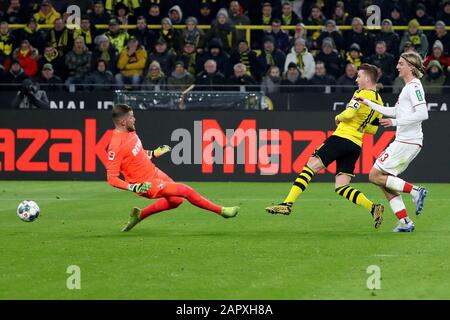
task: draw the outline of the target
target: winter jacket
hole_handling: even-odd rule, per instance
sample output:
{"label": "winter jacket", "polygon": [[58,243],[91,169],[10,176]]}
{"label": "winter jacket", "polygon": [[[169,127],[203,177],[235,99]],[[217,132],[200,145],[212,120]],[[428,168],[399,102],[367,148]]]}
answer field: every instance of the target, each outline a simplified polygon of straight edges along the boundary
{"label": "winter jacket", "polygon": [[28,76],[32,78],[35,77],[38,72],[38,61],[37,63],[38,55],[38,51],[35,49],[31,49],[24,53],[19,49],[21,48],[17,48],[13,53],[13,57],[19,60],[19,62],[24,71]]}
{"label": "winter jacket", "polygon": [[61,78],[55,75],[50,79],[48,79],[44,78],[41,74],[34,80],[39,84],[41,89],[47,92],[52,91],[61,91],[63,88],[63,82]]}
{"label": "winter jacket", "polygon": [[326,69],[328,74],[333,76],[335,78],[339,77],[343,74],[345,61],[344,60],[336,51],[331,52],[333,53],[328,54],[328,55],[323,52],[321,52],[317,55],[316,60],[316,61],[320,61],[324,62]]}
{"label": "winter jacket", "polygon": [[187,71],[180,75],[179,75],[174,72],[173,71],[170,77],[169,77],[167,82],[168,88],[168,90],[175,91],[182,91],[189,87],[189,86],[195,82],[195,78],[188,72]]}
{"label": "winter jacket", "polygon": [[405,31],[403,36],[400,42],[399,53],[400,54],[403,52],[406,42],[411,42],[414,46],[417,52],[424,58],[427,54],[429,45],[427,37],[425,35],[422,30],[418,30],[416,34],[415,35],[411,35],[408,31]]}
{"label": "winter jacket", "polygon": [[53,25],[56,20],[60,18],[61,18],[61,14],[58,12],[53,8],[52,8],[50,12],[46,15],[41,11],[38,12],[34,14],[33,18],[35,19],[37,23],[42,24],[44,24]]}
{"label": "winter jacket", "polygon": [[146,69],[151,62],[155,61],[159,62],[161,69],[164,74],[169,74],[172,72],[174,65],[176,56],[171,52],[171,51],[167,50],[163,53],[154,52],[148,56]]}
{"label": "winter jacket", "polygon": [[136,75],[143,75],[146,62],[147,58],[147,52],[144,47],[140,46],[135,53],[129,57],[127,48],[124,48],[120,54],[117,65],[117,67],[123,76],[130,77]]}
{"label": "winter jacket", "polygon": [[315,61],[311,53],[309,53],[306,47],[302,53],[301,52],[302,62],[300,63],[297,58],[297,54],[294,46],[291,50],[291,52],[287,55],[283,70],[287,72],[288,66],[291,62],[295,63],[301,72],[302,73],[302,77],[304,77],[309,80],[314,76],[315,70]]}
{"label": "winter jacket", "polygon": [[68,53],[65,57],[65,62],[68,72],[70,76],[84,76],[88,74],[90,70],[91,66],[91,61],[92,53],[86,49],[81,52],[82,53],[77,53],[73,50]]}
{"label": "winter jacket", "polygon": [[[99,49],[98,46],[92,53],[92,65],[91,69],[94,70],[96,69],[96,65],[98,60],[101,59],[105,60],[107,64],[107,68],[111,73],[115,74],[119,71],[117,69],[118,53],[114,47],[110,45],[108,49],[107,55],[102,55],[102,53]],[[105,58],[107,57],[105,56],[109,56],[109,60]]]}
{"label": "winter jacket", "polygon": [[223,74],[219,72],[213,73],[215,74],[209,74],[205,72],[207,71],[204,71],[197,75],[195,83],[196,85],[196,90],[203,91],[218,91],[225,90],[224,85],[226,84],[226,80]]}
{"label": "winter jacket", "polygon": [[98,90],[103,91],[108,91],[112,89],[113,89],[113,85],[115,84],[114,76],[110,71],[106,70],[105,72],[101,72],[97,70],[96,70],[90,74],[87,82],[93,85],[90,89],[94,91]]}
{"label": "winter jacket", "polygon": [[392,81],[394,80],[396,72],[395,73],[396,69],[394,67],[396,64],[396,58],[391,54],[386,52],[384,55],[381,55],[375,54],[368,58],[369,63],[380,67],[384,75],[388,77]]}
{"label": "winter jacket", "polygon": [[[268,53],[264,51],[257,57],[258,61],[260,70],[260,74],[265,74],[268,70],[271,65],[273,65],[277,66],[280,70],[281,73],[285,65],[286,55],[281,50],[277,49],[275,49],[272,53],[270,58]],[[273,64],[269,63],[273,60]]]}

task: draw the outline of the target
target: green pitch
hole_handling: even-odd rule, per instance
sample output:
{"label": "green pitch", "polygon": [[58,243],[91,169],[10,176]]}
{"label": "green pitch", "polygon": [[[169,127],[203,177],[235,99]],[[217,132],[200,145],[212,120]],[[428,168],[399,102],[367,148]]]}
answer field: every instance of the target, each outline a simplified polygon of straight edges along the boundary
{"label": "green pitch", "polygon": [[[0,187],[0,299],[450,299],[450,245],[449,184],[427,184],[429,192],[422,217],[415,218],[416,230],[413,234],[391,234],[396,221],[380,191],[370,184],[353,184],[370,198],[386,205],[385,219],[380,231],[375,230],[370,216],[365,210],[336,195],[332,184],[312,183],[296,204],[292,216],[273,216],[264,212],[265,206],[279,202],[290,188],[290,183],[189,183],[201,193],[220,204],[241,206],[241,211],[235,219],[224,219],[185,203],[178,209],[156,215],[144,221],[129,233],[120,233],[132,206],[144,206],[151,202],[125,191],[115,190],[103,182],[3,182]],[[41,206],[41,216],[34,223],[24,223],[14,214],[18,203],[25,199],[35,200]],[[381,290],[367,289],[367,267],[377,265],[381,272]],[[79,266],[81,290],[68,290],[66,284],[69,274],[67,268],[73,265]],[[413,212],[413,206],[408,196],[404,196],[409,212]]]}

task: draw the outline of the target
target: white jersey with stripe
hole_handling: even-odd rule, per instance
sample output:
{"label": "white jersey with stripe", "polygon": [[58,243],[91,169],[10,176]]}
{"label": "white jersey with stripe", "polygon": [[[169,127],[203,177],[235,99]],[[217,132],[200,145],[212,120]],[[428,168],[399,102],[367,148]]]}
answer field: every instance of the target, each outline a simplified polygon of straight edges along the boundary
{"label": "white jersey with stripe", "polygon": [[426,112],[426,118],[428,118],[428,113],[424,89],[419,79],[414,79],[406,84],[404,88],[402,89],[395,107],[395,118],[394,122],[397,126],[396,135],[396,141],[411,143],[422,145],[423,139],[422,125],[423,117],[423,113]]}

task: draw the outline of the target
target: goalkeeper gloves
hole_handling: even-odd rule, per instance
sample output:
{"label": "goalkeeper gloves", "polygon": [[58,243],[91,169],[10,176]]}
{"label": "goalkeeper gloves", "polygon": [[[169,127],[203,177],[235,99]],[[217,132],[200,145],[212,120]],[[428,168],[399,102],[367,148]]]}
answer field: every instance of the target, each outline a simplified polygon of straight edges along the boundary
{"label": "goalkeeper gloves", "polygon": [[171,147],[167,145],[163,145],[156,148],[156,149],[149,152],[149,156],[150,158],[154,157],[157,158],[171,151]]}
{"label": "goalkeeper gloves", "polygon": [[137,193],[145,193],[149,190],[151,189],[151,183],[147,182],[143,182],[145,183],[131,184],[128,185],[128,190]]}

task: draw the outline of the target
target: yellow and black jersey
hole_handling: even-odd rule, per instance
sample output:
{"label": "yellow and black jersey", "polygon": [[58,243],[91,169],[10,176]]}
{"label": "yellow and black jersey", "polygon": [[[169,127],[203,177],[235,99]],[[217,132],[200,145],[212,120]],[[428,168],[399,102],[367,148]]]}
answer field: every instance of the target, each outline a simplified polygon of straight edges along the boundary
{"label": "yellow and black jersey", "polygon": [[367,106],[355,100],[356,97],[364,98],[374,102],[382,106],[383,104],[381,97],[379,93],[373,90],[361,89],[363,90],[357,90],[350,101],[347,105],[347,108],[336,117],[340,122],[336,130],[333,135],[348,139],[360,146],[362,146],[363,133],[375,134],[378,128],[377,121],[383,116],[378,112],[373,110]]}

